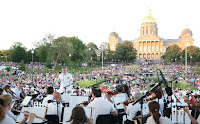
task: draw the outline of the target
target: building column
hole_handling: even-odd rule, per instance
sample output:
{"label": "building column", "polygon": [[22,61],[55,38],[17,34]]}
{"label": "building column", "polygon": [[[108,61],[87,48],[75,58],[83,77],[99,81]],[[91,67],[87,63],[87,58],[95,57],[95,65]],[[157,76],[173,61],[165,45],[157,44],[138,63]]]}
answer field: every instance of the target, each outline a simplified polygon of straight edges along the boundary
{"label": "building column", "polygon": [[155,48],[154,53],[154,60],[156,57],[156,41],[154,41],[154,50]]}

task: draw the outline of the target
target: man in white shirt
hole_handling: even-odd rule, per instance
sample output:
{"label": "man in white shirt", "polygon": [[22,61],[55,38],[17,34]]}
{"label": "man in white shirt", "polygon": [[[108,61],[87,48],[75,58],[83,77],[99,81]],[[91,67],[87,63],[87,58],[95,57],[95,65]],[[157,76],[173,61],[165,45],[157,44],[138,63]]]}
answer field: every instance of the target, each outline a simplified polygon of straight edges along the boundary
{"label": "man in white shirt", "polygon": [[53,87],[48,87],[47,90],[47,97],[44,98],[42,104],[43,106],[47,106],[48,105],[48,101],[53,100],[54,95],[53,94],[54,90]]}
{"label": "man in white shirt", "polygon": [[69,73],[67,73],[67,69],[68,68],[64,67],[62,68],[62,72],[57,79],[58,82],[60,82],[60,87],[59,92],[61,93],[65,92],[70,93],[72,91],[73,85],[73,78],[71,74]]}
{"label": "man in white shirt", "polygon": [[[140,111],[141,111],[141,105],[139,102],[134,105],[131,104],[131,103],[126,107],[124,104],[124,109],[127,115],[127,121],[128,121],[132,122],[134,117],[135,117],[137,112]],[[134,101],[136,101],[143,96],[142,95],[142,94],[138,92],[137,91],[134,95]]]}
{"label": "man in white shirt", "polygon": [[98,88],[93,88],[92,91],[92,97],[95,99],[90,103],[89,103],[87,107],[91,107],[92,109],[92,114],[93,124],[97,123],[96,122],[97,117],[100,115],[106,114],[110,114],[110,113],[114,115],[117,115],[117,112],[113,105],[111,104],[112,103],[106,100],[101,97],[101,90]]}
{"label": "man in white shirt", "polygon": [[[62,107],[63,109],[61,94],[59,92],[55,92],[53,95],[53,100],[50,100],[48,104],[47,103],[48,107],[47,115],[58,115],[58,116],[61,121],[61,117]],[[58,111],[57,109],[58,107]]]}
{"label": "man in white shirt", "polygon": [[20,98],[20,93],[22,93],[23,85],[23,84],[19,82],[18,84],[17,82],[17,85],[15,89],[12,91],[14,92],[16,97],[19,98]]}

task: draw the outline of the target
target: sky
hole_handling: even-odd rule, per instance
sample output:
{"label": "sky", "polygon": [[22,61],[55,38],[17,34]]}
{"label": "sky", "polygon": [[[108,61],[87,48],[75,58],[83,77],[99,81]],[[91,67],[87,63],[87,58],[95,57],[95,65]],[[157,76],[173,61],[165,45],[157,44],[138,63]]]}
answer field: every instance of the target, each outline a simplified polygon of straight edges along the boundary
{"label": "sky", "polygon": [[21,42],[29,49],[34,48],[34,43],[42,40],[45,36],[45,34],[51,34],[55,35],[55,38],[62,36],[70,37],[72,36],[76,36],[86,44],[90,42],[93,42],[99,46],[103,42],[108,42],[109,34],[114,31],[124,40],[134,40],[140,36],[140,28],[142,20],[148,13],[148,9],[151,9],[152,16],[157,20],[158,34],[161,38],[168,39],[178,39],[183,29],[185,29],[187,24],[193,33],[194,45],[200,47],[200,35],[198,30],[200,29],[200,20],[199,16],[200,8],[200,0],[128,0],[0,0],[0,50],[5,50],[10,48],[14,42]]}

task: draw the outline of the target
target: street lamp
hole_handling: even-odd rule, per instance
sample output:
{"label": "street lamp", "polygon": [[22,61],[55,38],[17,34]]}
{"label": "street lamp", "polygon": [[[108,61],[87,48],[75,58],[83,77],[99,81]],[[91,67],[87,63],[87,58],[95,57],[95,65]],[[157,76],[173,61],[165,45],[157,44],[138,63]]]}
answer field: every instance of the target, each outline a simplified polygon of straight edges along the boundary
{"label": "street lamp", "polygon": [[175,65],[176,63],[177,57],[176,59],[175,57]]}
{"label": "street lamp", "polygon": [[190,62],[192,65],[192,56],[190,56],[190,60],[191,58]]}
{"label": "street lamp", "polygon": [[185,69],[187,72],[187,41],[185,45],[186,46],[185,51]]}
{"label": "street lamp", "polygon": [[[33,56],[34,52],[33,47],[31,51],[32,55],[32,86],[33,84],[33,73],[34,75],[33,68]],[[31,88],[29,84],[29,94],[30,92],[30,88]]]}

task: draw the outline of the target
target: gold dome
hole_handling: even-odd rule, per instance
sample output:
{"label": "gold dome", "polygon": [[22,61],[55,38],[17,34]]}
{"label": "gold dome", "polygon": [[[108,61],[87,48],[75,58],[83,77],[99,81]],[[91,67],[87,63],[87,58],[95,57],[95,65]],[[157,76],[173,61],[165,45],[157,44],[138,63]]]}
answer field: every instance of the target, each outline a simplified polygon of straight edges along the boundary
{"label": "gold dome", "polygon": [[142,23],[156,23],[156,20],[153,16],[152,18],[151,11],[149,9],[149,13],[142,21]]}

